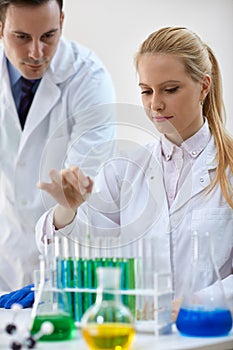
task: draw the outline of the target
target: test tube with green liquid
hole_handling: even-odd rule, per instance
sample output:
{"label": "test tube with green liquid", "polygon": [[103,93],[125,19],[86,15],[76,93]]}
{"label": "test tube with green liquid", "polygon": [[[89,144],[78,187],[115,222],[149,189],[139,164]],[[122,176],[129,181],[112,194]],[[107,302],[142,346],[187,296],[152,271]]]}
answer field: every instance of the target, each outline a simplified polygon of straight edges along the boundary
{"label": "test tube with green liquid", "polygon": [[[92,261],[92,288],[95,289],[96,289],[98,284],[97,277],[97,268],[102,266],[102,259],[100,258],[93,258]],[[96,299],[96,293],[93,293],[92,296],[92,303],[94,303]]]}
{"label": "test tube with green liquid", "polygon": [[[127,274],[125,280],[125,289],[131,290],[135,290],[136,286],[136,259],[134,258],[128,258],[127,261],[127,266],[126,270]],[[136,313],[136,296],[134,295],[127,295],[126,304],[130,309],[134,317],[135,317]]]}
{"label": "test tube with green liquid", "polygon": [[[83,287],[86,288],[91,289],[92,287],[92,260],[90,259],[84,259],[83,262]],[[86,311],[92,304],[92,296],[90,292],[89,291],[85,293],[84,294],[84,301],[83,299],[84,305],[84,311]]]}
{"label": "test tube with green liquid", "polygon": [[[75,259],[74,268],[74,287],[78,288],[82,288],[83,286],[83,259],[81,258],[77,258]],[[79,291],[73,293],[74,295],[74,317],[75,321],[80,321],[82,316],[84,312],[83,303],[83,293]]]}

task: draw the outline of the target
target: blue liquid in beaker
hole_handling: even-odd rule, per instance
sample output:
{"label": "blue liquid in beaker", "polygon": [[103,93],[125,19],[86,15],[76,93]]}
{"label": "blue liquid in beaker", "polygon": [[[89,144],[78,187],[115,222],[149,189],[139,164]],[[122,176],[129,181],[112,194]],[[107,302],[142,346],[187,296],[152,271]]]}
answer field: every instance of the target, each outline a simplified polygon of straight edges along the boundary
{"label": "blue liquid in beaker", "polygon": [[231,330],[232,326],[232,319],[231,312],[227,309],[216,309],[209,311],[202,308],[198,309],[198,308],[193,309],[185,308],[181,308],[178,315],[176,322],[177,328],[181,334],[191,336],[198,336],[202,337],[209,336],[217,336],[226,335]]}

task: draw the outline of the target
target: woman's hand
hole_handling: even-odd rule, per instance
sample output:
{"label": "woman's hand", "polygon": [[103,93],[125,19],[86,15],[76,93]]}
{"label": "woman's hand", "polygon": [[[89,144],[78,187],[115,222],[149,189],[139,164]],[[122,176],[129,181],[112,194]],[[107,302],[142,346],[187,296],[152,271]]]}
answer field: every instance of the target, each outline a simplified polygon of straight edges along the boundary
{"label": "woman's hand", "polygon": [[93,186],[93,182],[90,178],[85,176],[81,170],[77,167],[74,166],[67,169],[63,169],[59,171],[52,169],[49,174],[51,179],[51,183],[46,183],[44,182],[38,183],[38,188],[39,188],[49,193],[57,202],[57,203],[66,208],[71,208],[75,210],[84,202],[87,194],[91,192]]}
{"label": "woman's hand", "polygon": [[74,166],[69,168],[58,171],[53,169],[49,174],[51,181],[50,183],[40,182],[37,186],[48,193],[56,200],[58,204],[55,209],[54,216],[54,224],[57,229],[59,229],[67,225],[73,220],[76,213],[78,207],[86,200],[86,196],[92,191],[93,185],[93,181],[89,177],[85,176],[81,170],[78,167]]}

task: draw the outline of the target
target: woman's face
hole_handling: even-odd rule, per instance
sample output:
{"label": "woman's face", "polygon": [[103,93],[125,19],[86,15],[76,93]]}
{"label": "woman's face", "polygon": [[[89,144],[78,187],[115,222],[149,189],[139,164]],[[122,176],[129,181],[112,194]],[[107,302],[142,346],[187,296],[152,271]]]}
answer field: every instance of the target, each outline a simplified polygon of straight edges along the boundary
{"label": "woman's face", "polygon": [[166,137],[176,144],[180,144],[198,131],[203,124],[202,107],[202,102],[208,93],[210,85],[210,78],[207,74],[201,82],[197,82],[192,79],[190,75],[186,72],[185,67],[181,59],[171,54],[143,54],[140,58],[138,63],[139,85],[141,89],[142,99],[143,105],[148,116],[160,133],[166,134]]}

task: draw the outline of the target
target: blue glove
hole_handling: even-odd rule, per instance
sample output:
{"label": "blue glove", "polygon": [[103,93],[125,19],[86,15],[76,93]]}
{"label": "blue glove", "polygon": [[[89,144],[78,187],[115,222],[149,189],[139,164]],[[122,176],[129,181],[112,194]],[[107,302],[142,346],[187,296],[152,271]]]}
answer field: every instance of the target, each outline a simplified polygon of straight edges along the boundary
{"label": "blue glove", "polygon": [[20,304],[23,308],[27,308],[32,306],[34,302],[34,291],[30,290],[34,287],[34,284],[30,284],[18,290],[10,292],[10,293],[0,296],[0,308],[10,309],[13,304]]}

